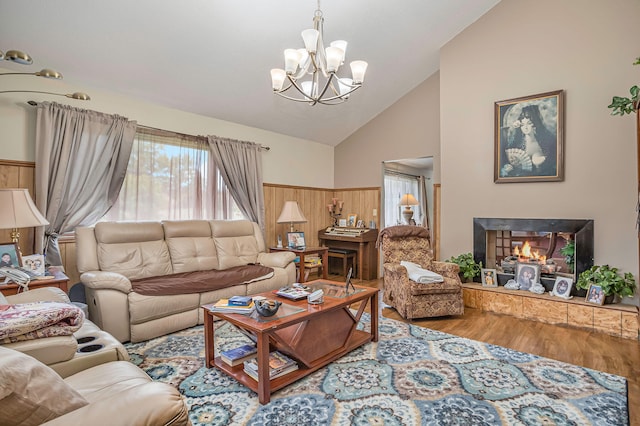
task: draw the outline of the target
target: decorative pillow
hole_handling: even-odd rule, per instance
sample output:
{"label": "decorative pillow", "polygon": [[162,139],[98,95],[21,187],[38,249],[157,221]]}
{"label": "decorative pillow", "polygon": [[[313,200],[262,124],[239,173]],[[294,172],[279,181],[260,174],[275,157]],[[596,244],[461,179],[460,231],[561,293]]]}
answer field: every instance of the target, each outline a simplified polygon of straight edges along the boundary
{"label": "decorative pillow", "polygon": [[3,425],[38,425],[84,406],[88,404],[87,400],[71,387],[52,369],[30,356],[8,348],[0,347],[0,417]]}

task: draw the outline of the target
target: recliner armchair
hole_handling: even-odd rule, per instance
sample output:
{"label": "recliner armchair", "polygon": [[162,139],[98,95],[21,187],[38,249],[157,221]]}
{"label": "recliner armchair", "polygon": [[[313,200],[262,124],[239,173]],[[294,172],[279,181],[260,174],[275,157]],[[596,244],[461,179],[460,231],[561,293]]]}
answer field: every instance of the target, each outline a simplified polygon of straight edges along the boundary
{"label": "recliner armchair", "polygon": [[[402,225],[385,228],[380,233],[380,239],[384,260],[384,282],[383,302],[396,309],[403,318],[408,319],[454,315],[463,315],[464,309],[462,283],[458,274],[459,266],[453,263],[434,261],[429,241],[429,233],[427,229],[415,226]],[[418,283],[410,280],[406,268],[400,264],[401,260],[419,264],[423,268],[443,276],[445,282],[437,283]]]}

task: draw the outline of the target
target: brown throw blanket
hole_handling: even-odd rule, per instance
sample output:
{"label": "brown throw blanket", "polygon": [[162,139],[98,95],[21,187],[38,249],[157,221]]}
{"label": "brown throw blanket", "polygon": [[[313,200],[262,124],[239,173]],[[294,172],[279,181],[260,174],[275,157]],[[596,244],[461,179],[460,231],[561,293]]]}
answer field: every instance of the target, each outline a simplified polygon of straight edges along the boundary
{"label": "brown throw blanket", "polygon": [[376,243],[376,247],[378,247],[384,235],[387,235],[388,238],[405,238],[409,237],[430,238],[430,234],[428,229],[420,226],[406,225],[399,225],[397,226],[393,226],[382,229],[379,234]]}
{"label": "brown throw blanket", "polygon": [[135,280],[131,280],[133,291],[139,294],[154,296],[165,295],[174,295],[194,293],[200,293],[230,287],[235,285],[244,284],[261,279],[266,279],[273,276],[273,269],[260,265],[245,265],[222,270],[214,270],[187,272],[155,277],[151,277]]}

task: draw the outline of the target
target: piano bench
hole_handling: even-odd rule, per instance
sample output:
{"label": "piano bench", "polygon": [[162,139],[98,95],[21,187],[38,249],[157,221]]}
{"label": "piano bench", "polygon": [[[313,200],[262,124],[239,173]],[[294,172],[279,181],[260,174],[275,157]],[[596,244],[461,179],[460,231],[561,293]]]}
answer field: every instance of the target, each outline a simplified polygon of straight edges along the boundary
{"label": "piano bench", "polygon": [[349,260],[353,269],[353,277],[357,276],[356,275],[357,269],[357,256],[358,252],[355,250],[346,249],[330,248],[328,251],[329,264],[332,258],[342,259],[342,268],[343,270],[342,275],[346,277],[349,263]]}

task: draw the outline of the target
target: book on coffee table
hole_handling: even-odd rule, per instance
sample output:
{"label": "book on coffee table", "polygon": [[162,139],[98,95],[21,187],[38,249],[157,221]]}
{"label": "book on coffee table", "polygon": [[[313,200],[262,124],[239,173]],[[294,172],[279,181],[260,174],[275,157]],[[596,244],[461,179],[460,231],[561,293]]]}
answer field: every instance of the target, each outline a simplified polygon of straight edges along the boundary
{"label": "book on coffee table", "polygon": [[220,357],[222,361],[231,366],[238,365],[252,358],[256,357],[257,353],[257,348],[253,345],[247,344],[220,353]]}
{"label": "book on coffee table", "polygon": [[287,298],[294,301],[303,299],[307,297],[311,292],[308,287],[284,287],[274,292],[276,295]]}
{"label": "book on coffee table", "polygon": [[[293,371],[297,370],[298,366],[297,362],[281,353],[277,351],[274,351],[269,354],[270,379],[276,378]],[[258,381],[258,365],[255,357],[244,362],[244,370],[248,375]]]}
{"label": "book on coffee table", "polygon": [[229,313],[250,314],[255,310],[255,303],[252,301],[249,305],[245,306],[234,305],[230,304],[228,299],[220,299],[219,301],[213,304],[205,305],[207,308],[213,312]]}

